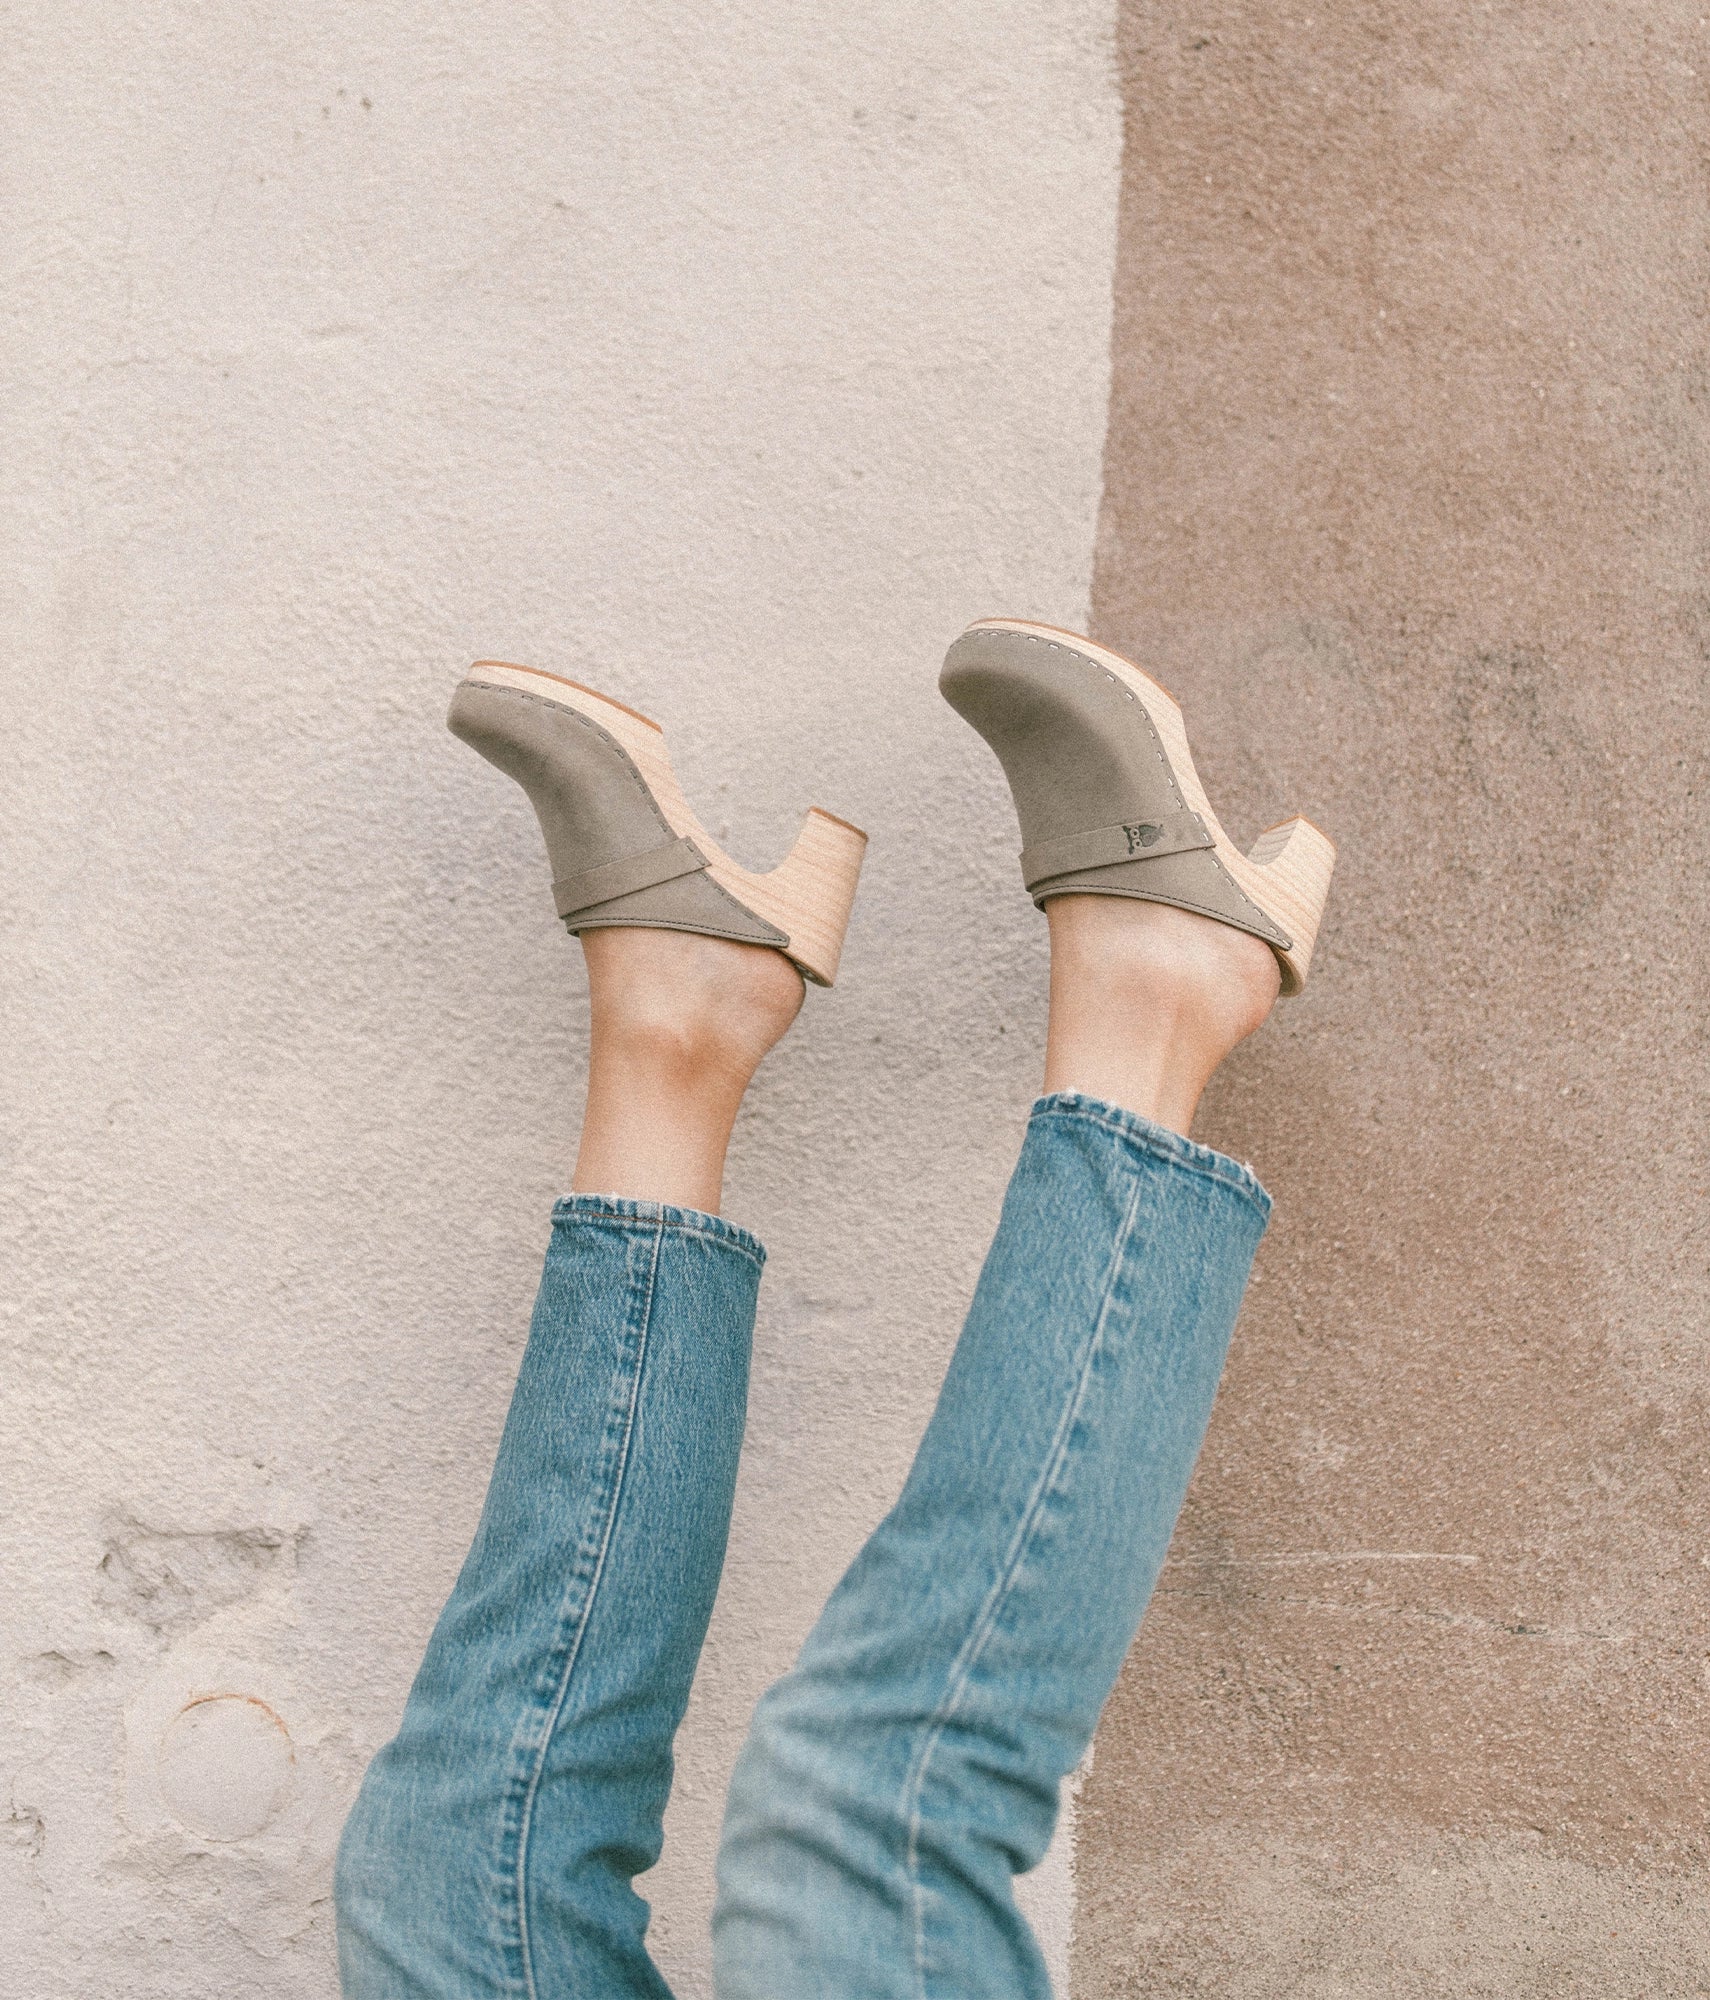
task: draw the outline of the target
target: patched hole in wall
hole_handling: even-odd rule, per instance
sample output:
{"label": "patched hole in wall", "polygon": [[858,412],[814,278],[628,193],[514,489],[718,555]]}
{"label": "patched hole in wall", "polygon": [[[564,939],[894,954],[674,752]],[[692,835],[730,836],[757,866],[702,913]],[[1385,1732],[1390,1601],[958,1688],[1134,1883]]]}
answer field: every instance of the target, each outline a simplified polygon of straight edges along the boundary
{"label": "patched hole in wall", "polygon": [[296,1538],[266,1526],[248,1525],[201,1531],[156,1528],[125,1513],[111,1520],[96,1577],[94,1600],[136,1620],[164,1638],[190,1629],[224,1607],[248,1598],[290,1558]]}
{"label": "patched hole in wall", "polygon": [[180,1709],[162,1733],[156,1762],[162,1803],[187,1830],[212,1840],[239,1840],[261,1832],[277,1817],[291,1796],[296,1758],[288,1728],[275,1710],[258,1698],[230,1692],[194,1698]]}

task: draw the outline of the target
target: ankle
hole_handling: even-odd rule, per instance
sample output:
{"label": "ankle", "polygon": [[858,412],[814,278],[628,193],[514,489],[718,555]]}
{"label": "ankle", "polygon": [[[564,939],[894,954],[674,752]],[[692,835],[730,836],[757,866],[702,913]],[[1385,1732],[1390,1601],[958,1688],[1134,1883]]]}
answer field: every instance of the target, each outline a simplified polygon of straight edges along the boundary
{"label": "ankle", "polygon": [[670,1092],[742,1091],[763,1058],[793,1022],[804,996],[801,976],[782,955],[771,949],[688,933],[626,928],[588,932],[582,939],[589,972],[592,1060],[613,1062],[630,1071],[654,1074]]}
{"label": "ankle", "polygon": [[616,1194],[717,1212],[726,1146],[747,1085],[767,1052],[787,1030],[801,1004],[804,986],[794,967],[775,950],[700,935],[628,927],[588,932],[582,937],[590,985],[590,1050],[588,1100],[573,1184],[578,1191]]}
{"label": "ankle", "polygon": [[1052,899],[1047,906],[1052,938],[1051,1009],[1045,1082],[1047,1090],[1077,1089],[1129,1108],[1186,1134],[1202,1090],[1223,1058],[1266,1019],[1279,991],[1280,973],[1271,948],[1250,935],[1196,914],[1131,898],[1074,895]]}
{"label": "ankle", "polygon": [[663,1101],[721,1102],[727,1098],[740,1099],[763,1054],[743,1032],[741,1024],[711,1012],[699,1012],[674,1006],[662,995],[637,1005],[633,997],[615,1005],[608,996],[590,1009],[590,1069],[595,1074]]}

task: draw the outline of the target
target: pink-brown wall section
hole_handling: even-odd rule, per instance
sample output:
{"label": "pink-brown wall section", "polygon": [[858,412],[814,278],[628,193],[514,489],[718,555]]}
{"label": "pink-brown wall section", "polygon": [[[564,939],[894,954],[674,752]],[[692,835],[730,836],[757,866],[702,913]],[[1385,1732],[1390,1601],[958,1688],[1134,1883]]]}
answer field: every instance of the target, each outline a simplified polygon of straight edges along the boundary
{"label": "pink-brown wall section", "polygon": [[1706,734],[1710,33],[1696,0],[1581,0],[1488,6],[1469,0],[1128,0],[1120,40],[1127,134],[1096,634],[1155,669],[1184,701],[1209,790],[1242,835],[1303,810],[1341,843],[1341,864],[1312,985],[1228,1068],[1199,1135],[1255,1162],[1278,1200],[1206,1451],[1161,1590],[1105,1721],[1082,1810],[1076,1996],[1684,1995],[1710,1992],[1705,1886],[1710,1644],[1707,1447]]}

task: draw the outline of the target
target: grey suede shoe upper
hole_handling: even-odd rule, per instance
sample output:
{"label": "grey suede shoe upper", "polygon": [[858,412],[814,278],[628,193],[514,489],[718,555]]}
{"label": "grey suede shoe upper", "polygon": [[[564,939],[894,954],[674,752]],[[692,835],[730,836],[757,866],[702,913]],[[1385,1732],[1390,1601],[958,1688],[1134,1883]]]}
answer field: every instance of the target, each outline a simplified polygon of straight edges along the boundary
{"label": "grey suede shoe upper", "polygon": [[569,931],[624,926],[675,929],[776,947],[789,943],[785,933],[756,915],[707,874],[708,860],[693,840],[676,835],[630,756],[611,734],[575,709],[516,689],[465,682],[454,696],[447,721],[451,731],[523,786],[534,806],[546,842],[557,908]]}
{"label": "grey suede shoe upper", "polygon": [[1061,639],[1002,629],[975,628],[951,645],[939,682],[945,698],[984,737],[1005,768],[1021,827],[1023,879],[1039,907],[1051,896],[1077,892],[1121,895],[1165,903],[1204,914],[1288,950],[1292,939],[1240,889],[1217,856],[1213,834],[1186,801],[1162,742],[1140,698],[1098,660],[1078,650],[1067,635]]}

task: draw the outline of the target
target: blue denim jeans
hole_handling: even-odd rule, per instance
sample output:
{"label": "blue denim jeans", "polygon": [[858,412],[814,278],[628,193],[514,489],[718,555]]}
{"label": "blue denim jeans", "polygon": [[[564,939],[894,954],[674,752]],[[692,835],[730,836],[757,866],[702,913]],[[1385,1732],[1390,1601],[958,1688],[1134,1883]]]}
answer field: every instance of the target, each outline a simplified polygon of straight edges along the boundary
{"label": "blue denim jeans", "polygon": [[[731,1784],[721,1849],[713,1950],[718,2000],[1046,2000],[1048,1978],[1011,1886],[1047,1848],[1062,1779],[1082,1757],[1156,1579],[1196,1457],[1269,1199],[1248,1170],[1132,1113],[1068,1092],[1038,1101],[969,1314],[905,1489],[834,1592],[792,1670],[762,1698]],[[723,1219],[654,1204],[579,1195],[558,1204],[532,1328],[482,1520],[391,1741],[371,1764],[340,1846],[336,1890],[346,2000],[663,2000],[668,1990],[645,1950],[647,1908],[631,1881],[658,1858],[672,1752],[722,1566],[744,1418],[751,1335],[763,1250]]]}

